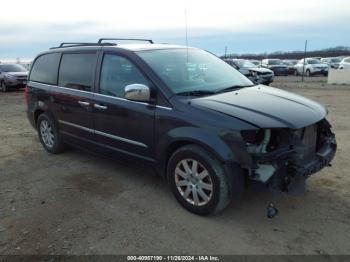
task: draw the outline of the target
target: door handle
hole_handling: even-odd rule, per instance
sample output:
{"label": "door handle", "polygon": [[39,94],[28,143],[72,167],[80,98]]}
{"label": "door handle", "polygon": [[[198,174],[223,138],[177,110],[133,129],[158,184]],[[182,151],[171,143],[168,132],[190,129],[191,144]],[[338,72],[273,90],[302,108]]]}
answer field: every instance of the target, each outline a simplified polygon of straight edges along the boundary
{"label": "door handle", "polygon": [[94,104],[94,108],[101,110],[105,110],[109,107],[102,105],[98,104]]}
{"label": "door handle", "polygon": [[78,101],[78,102],[81,106],[86,107],[90,106],[90,103],[85,101]]}

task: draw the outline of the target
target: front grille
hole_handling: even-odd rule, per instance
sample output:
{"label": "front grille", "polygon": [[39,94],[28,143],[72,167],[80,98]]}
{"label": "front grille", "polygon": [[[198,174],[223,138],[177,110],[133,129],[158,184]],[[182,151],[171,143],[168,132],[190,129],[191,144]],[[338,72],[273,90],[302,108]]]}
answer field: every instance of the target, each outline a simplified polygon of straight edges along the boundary
{"label": "front grille", "polygon": [[27,76],[17,76],[16,79],[19,80],[27,80]]}
{"label": "front grille", "polygon": [[315,124],[304,128],[303,133],[302,139],[302,143],[304,146],[304,159],[306,162],[310,161],[314,159],[316,153],[317,135],[317,125]]}

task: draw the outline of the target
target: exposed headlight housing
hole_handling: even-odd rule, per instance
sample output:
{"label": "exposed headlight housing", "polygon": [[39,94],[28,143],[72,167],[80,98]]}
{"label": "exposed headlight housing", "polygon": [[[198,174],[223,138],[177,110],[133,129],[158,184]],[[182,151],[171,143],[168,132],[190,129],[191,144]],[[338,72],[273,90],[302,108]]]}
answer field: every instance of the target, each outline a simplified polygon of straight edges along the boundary
{"label": "exposed headlight housing", "polygon": [[257,77],[257,72],[252,70],[249,70],[250,74],[255,77],[256,75]]}

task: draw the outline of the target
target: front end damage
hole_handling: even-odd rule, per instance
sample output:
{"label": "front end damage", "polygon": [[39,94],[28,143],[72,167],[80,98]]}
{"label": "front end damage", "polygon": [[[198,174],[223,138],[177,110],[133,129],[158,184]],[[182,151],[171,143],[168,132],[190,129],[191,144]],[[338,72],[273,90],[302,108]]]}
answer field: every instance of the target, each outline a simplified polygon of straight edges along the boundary
{"label": "front end damage", "polygon": [[304,193],[305,187],[305,180],[311,175],[325,167],[331,165],[330,163],[335,155],[337,146],[335,136],[331,131],[331,127],[327,120],[324,119],[315,124],[298,129],[266,129],[243,131],[241,133],[242,137],[245,142],[247,150],[253,160],[253,165],[246,168],[248,179],[260,182],[265,185],[274,192],[279,191],[286,192],[290,194],[300,194]]}

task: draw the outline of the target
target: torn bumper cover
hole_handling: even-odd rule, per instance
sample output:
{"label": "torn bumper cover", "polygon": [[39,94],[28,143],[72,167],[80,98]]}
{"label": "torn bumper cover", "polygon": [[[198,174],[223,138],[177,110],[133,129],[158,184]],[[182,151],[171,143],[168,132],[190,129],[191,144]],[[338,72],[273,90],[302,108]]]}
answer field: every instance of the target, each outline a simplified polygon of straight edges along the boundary
{"label": "torn bumper cover", "polygon": [[[317,124],[297,130],[281,130],[273,132],[270,136],[266,136],[266,130],[260,141],[254,145],[250,144],[250,153],[252,157],[255,167],[249,170],[249,178],[267,185],[270,189],[279,190],[293,194],[299,194],[304,192],[304,188],[305,180],[311,175],[317,172],[323,168],[329,166],[335,155],[337,147],[335,136],[331,131],[329,124],[325,119]],[[261,146],[267,138],[266,148],[262,148]]]}
{"label": "torn bumper cover", "polygon": [[330,166],[330,163],[333,159],[335,155],[337,147],[335,137],[330,137],[322,146],[317,152],[315,157],[316,158],[302,166],[297,166],[291,167],[294,169],[294,173],[302,176],[307,177],[317,172],[323,168],[323,167]]}

